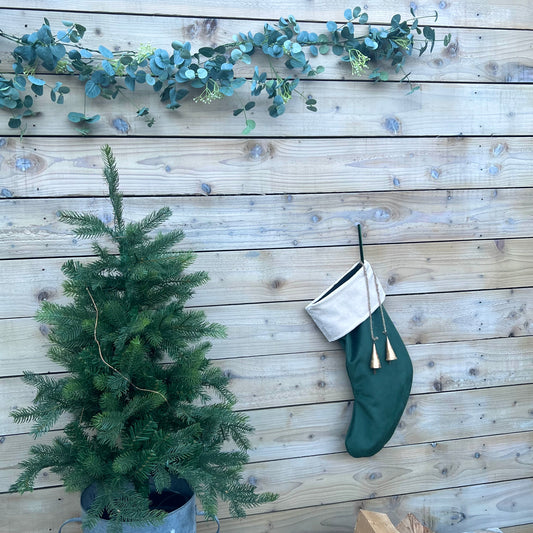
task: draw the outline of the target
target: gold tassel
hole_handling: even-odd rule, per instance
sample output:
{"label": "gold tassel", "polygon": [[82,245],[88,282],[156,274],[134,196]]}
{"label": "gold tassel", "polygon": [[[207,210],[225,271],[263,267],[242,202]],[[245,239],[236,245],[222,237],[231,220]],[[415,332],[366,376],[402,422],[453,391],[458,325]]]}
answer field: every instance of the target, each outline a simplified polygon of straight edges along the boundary
{"label": "gold tassel", "polygon": [[373,345],[371,359],[370,364],[370,368],[374,370],[381,368],[381,365],[377,352],[377,350],[374,342]]}
{"label": "gold tassel", "polygon": [[388,335],[386,338],[386,361],[389,362],[396,360],[397,360],[397,357],[395,353],[389,340]]}

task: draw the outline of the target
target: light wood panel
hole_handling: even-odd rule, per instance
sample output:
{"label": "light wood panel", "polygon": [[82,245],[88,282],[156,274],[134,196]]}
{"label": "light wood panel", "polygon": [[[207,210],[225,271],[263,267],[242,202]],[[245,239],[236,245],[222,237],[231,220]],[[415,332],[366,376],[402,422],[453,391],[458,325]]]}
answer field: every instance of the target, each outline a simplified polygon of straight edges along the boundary
{"label": "light wood panel", "polygon": [[[312,95],[317,101],[318,112],[306,112],[304,99],[296,97],[287,105],[285,113],[277,119],[270,118],[267,111],[270,101],[260,100],[248,116],[259,123],[253,134],[263,136],[292,136],[317,137],[322,135],[326,126],[328,136],[380,137],[384,136],[531,135],[533,87],[528,85],[470,84],[455,84],[452,92],[446,83],[423,83],[420,90],[407,96],[408,87],[403,84],[378,84],[368,81],[301,81],[299,91],[306,96]],[[243,128],[243,118],[231,116],[233,111],[239,104],[239,99],[246,102],[248,97],[243,87],[236,92],[237,98],[224,98],[208,106],[197,104],[184,105],[174,112],[169,112],[159,101],[159,97],[149,88],[140,88],[136,93],[136,101],[149,108],[157,121],[150,129],[142,119],[135,118],[138,106],[125,104],[118,107],[116,101],[85,100],[83,88],[73,85],[69,94],[69,110],[84,110],[88,116],[99,114],[102,119],[91,128],[90,135],[170,136],[204,137],[239,136]],[[59,136],[76,134],[76,127],[66,119],[67,111],[50,101],[44,99],[38,103],[40,113],[29,120],[25,135]],[[0,123],[0,135],[14,134],[5,123]],[[213,113],[227,118],[223,120],[213,120]],[[42,76],[45,81],[50,77]]]}
{"label": "light wood panel", "polygon": [[4,197],[103,196],[106,192],[101,173],[100,147],[105,143],[111,143],[121,173],[121,188],[126,195],[145,196],[152,195],[314,193],[346,191],[358,192],[425,189],[470,189],[532,186],[533,151],[531,138],[475,138],[457,137],[445,138],[327,139],[212,139],[208,145],[187,138],[163,146],[160,139],[110,138],[73,138],[66,144],[58,144],[55,139],[6,137],[0,140],[0,183]]}
{"label": "light wood panel", "polygon": [[[473,341],[496,337],[521,337],[533,334],[533,318],[529,303],[533,297],[533,288],[448,293],[436,295],[391,296],[387,299],[386,308],[407,345],[454,341]],[[304,310],[306,302],[281,302],[279,303],[251,304],[209,307],[204,309],[209,320],[223,324],[227,328],[228,339],[214,339],[210,357],[214,359],[306,352],[337,349],[338,344],[327,342]],[[43,353],[43,339],[48,332],[32,319],[0,320],[1,332],[14,333],[12,338],[3,337],[4,357],[6,361],[18,356],[14,349],[22,347],[26,353],[36,353],[40,359]],[[33,360],[29,354],[27,361]]]}
{"label": "light wood panel", "polygon": [[[486,437],[444,442],[437,445],[426,444],[385,448],[372,458],[362,458],[355,461],[345,454],[338,454],[291,459],[247,465],[245,478],[254,482],[260,490],[275,490],[280,496],[277,501],[250,511],[250,515],[268,511],[277,511],[349,500],[373,498],[412,492],[464,486],[530,477],[533,472],[533,433],[521,433],[502,436]],[[222,508],[218,516],[227,517],[226,511]]]}
{"label": "light wood panel", "polygon": [[[356,223],[362,224],[366,244],[482,239],[530,237],[533,219],[530,207],[533,200],[533,188],[524,189],[436,191],[403,191],[345,194],[262,196],[251,198],[245,196],[173,198],[130,198],[125,203],[125,219],[138,219],[165,205],[172,209],[173,215],[161,228],[162,232],[179,226],[185,231],[182,247],[199,251],[233,249],[291,248],[352,245],[357,242]],[[71,227],[58,221],[58,211],[65,210],[91,212],[107,222],[113,220],[110,204],[106,199],[53,199],[3,200],[0,218],[0,258],[78,256],[91,254],[91,241],[72,238]]]}
{"label": "light wood panel", "polygon": [[[338,345],[331,344],[328,351],[256,356],[252,358],[238,357],[215,361],[232,379],[232,386],[239,400],[254,408],[274,406],[279,402],[287,405],[307,403],[313,403],[319,392],[322,398],[349,398],[349,386],[344,369],[344,351],[331,349]],[[533,382],[531,360],[533,349],[530,337],[511,337],[460,342],[444,342],[436,344],[420,344],[408,346],[415,369],[412,393],[417,393],[434,391],[439,392],[481,387],[491,387]],[[63,369],[45,357],[47,345],[46,340],[34,322],[27,320],[0,320],[0,330],[8,356],[2,361],[1,377],[21,375],[24,370],[31,369],[38,373],[59,372]],[[33,333],[38,333],[40,337],[32,338]]]}
{"label": "light wood panel", "polygon": [[[0,254],[5,283],[0,295],[0,395],[0,433],[0,493],[11,482],[32,438],[6,418],[9,406],[31,400],[34,394],[14,377],[27,368],[41,372],[62,372],[45,359],[47,329],[31,319],[41,298],[62,302],[58,267],[66,257],[91,255],[89,244],[78,242],[56,220],[57,209],[90,209],[105,219],[110,214],[103,197],[99,145],[110,142],[117,156],[123,184],[132,219],[169,203],[176,213],[167,228],[183,225],[187,235],[183,246],[201,252],[195,267],[207,269],[213,280],[191,302],[228,327],[229,339],[215,342],[210,356],[229,375],[240,404],[257,428],[246,479],[281,493],[280,502],[256,510],[242,523],[223,517],[224,532],[352,533],[358,508],[387,512],[396,524],[410,511],[441,533],[459,533],[485,527],[508,527],[507,533],[524,533],[532,528],[533,457],[531,302],[532,159],[531,124],[533,93],[532,5],[526,0],[405,2],[371,1],[366,3],[372,23],[385,24],[397,10],[407,17],[410,6],[420,15],[438,9],[437,36],[452,31],[452,47],[410,61],[413,78],[422,80],[421,91],[406,97],[407,86],[342,80],[350,73],[334,56],[317,58],[327,67],[322,79],[300,84],[320,102],[318,114],[306,113],[302,102],[290,102],[287,114],[274,121],[264,114],[264,102],[251,112],[259,125],[253,137],[241,138],[242,122],[231,115],[236,100],[168,113],[153,94],[135,96],[148,104],[158,120],[151,130],[134,118],[136,104],[113,102],[86,111],[103,115],[90,138],[81,138],[60,113],[83,108],[82,88],[74,88],[69,108],[60,109],[43,98],[43,114],[31,121],[29,134],[21,140],[0,121]],[[416,369],[412,394],[399,427],[385,449],[372,458],[354,459],[343,453],[343,437],[352,410],[352,395],[338,343],[326,343],[303,308],[341,273],[356,259],[354,223],[363,222],[368,254],[389,294],[386,306],[408,346]],[[82,0],[64,12],[48,0],[14,1],[0,11],[1,26],[32,27],[47,15],[53,23],[65,18],[87,23],[89,42],[125,48],[147,41],[166,47],[173,38],[208,45],[227,38],[237,30],[259,28],[265,18],[292,13],[306,26],[317,28],[329,19],[341,20],[346,4],[320,1],[227,4],[216,0],[161,5],[150,2]],[[37,483],[44,488],[22,496],[0,494],[0,531],[45,533],[79,512],[78,495],[65,495],[54,476],[44,472]],[[10,70],[6,43],[0,42],[0,70]],[[213,524],[199,524],[199,533],[213,531]]]}
{"label": "light wood panel", "polygon": [[[266,4],[258,4],[252,0],[248,0],[234,4],[229,4],[223,0],[213,0],[191,3],[184,0],[175,0],[170,4],[147,3],[140,0],[118,0],[110,4],[95,0],[84,0],[68,6],[70,10],[76,12],[132,13],[192,16],[244,18],[256,17],[260,19],[266,19],[273,16],[287,16],[289,9],[299,20],[317,20],[324,21],[333,19],[342,22],[344,10],[352,5],[340,0],[335,0],[330,2],[318,1],[302,3],[296,2],[288,3],[282,0],[274,0]],[[461,3],[449,2],[434,2],[430,0],[422,0],[414,4],[405,3],[401,5],[393,0],[371,0],[364,3],[364,9],[368,11],[370,24],[385,24],[399,11],[408,18],[410,6],[415,9],[417,16],[432,15],[437,11],[440,19],[434,24],[497,28],[503,27],[530,28],[528,22],[533,16],[531,4],[526,0],[498,0],[488,3],[481,0],[474,0],[468,3],[468,10]],[[50,0],[11,0],[10,7],[15,8],[47,10],[51,8]]]}
{"label": "light wood panel", "polygon": [[[442,28],[437,29],[437,37],[440,41],[448,33],[452,33],[452,45],[445,49],[439,41],[432,52],[407,60],[405,70],[411,72],[410,77],[413,81],[518,82],[533,81],[533,49],[530,45],[533,32],[476,28]],[[142,43],[150,42],[154,48],[170,49],[172,40],[191,41],[193,52],[204,46],[233,42],[233,35],[241,31],[254,33],[263,29],[263,21],[254,20],[214,19],[180,17],[121,15],[113,17],[98,13],[90,15],[82,14],[75,17],[75,21],[88,27],[82,43],[86,48],[95,49],[102,44],[112,51],[137,50]],[[25,32],[37,30],[43,24],[43,16],[48,19],[54,32],[64,27],[61,21],[73,18],[70,12],[15,10],[5,9],[0,11],[3,30],[9,33],[20,33],[22,23]],[[311,59],[311,64],[324,66],[327,71],[319,78],[332,79],[353,79],[350,66],[332,53]],[[11,73],[13,43],[0,38],[0,71]],[[302,29],[319,34],[327,32],[325,22],[321,23],[301,23]],[[253,58],[253,64],[267,72],[271,71],[268,58],[258,52]],[[251,77],[254,67],[238,64],[236,72],[240,75]],[[285,69],[282,61],[276,61],[276,70],[283,75],[297,75],[297,71]],[[391,71],[390,80],[400,80],[405,74]],[[137,27],[144,27],[142,34],[130,31]],[[362,28],[359,33],[363,35],[366,30]],[[335,15],[342,15],[344,8]],[[286,15],[285,10],[278,15]]]}
{"label": "light wood panel", "polygon": [[[499,239],[497,240],[367,246],[365,256],[372,264],[388,295],[521,287],[530,286],[533,278],[533,239]],[[358,250],[354,247],[339,247],[332,249],[316,248],[250,251],[207,252],[199,254],[192,268],[213,273],[208,283],[198,289],[190,304],[194,306],[300,300],[319,294],[345,273],[358,258]],[[0,295],[0,308],[10,313],[6,318],[33,316],[43,299],[63,304],[70,300],[63,295],[61,284],[65,280],[60,268],[66,258],[48,259],[7,260],[2,263],[4,275],[13,281]]]}
{"label": "light wood panel", "polygon": [[[533,510],[530,504],[530,495],[533,490],[533,483],[531,479],[493,483],[483,486],[474,486],[403,495],[312,507],[274,513],[253,515],[243,520],[222,520],[224,530],[239,533],[259,532],[288,533],[352,533],[357,512],[362,508],[388,513],[396,524],[410,511],[422,518],[442,524],[438,530],[442,533],[459,533],[484,527],[511,525],[519,521],[526,523],[533,520]],[[64,492],[63,488],[51,488],[21,495],[15,494],[0,495],[0,525],[6,533],[18,533],[22,531],[55,531],[63,520],[80,514],[79,495]],[[198,533],[212,533],[214,524],[198,521]],[[530,533],[527,525],[507,528],[505,533]],[[74,523],[69,529],[73,532],[80,531]]]}
{"label": "light wood panel", "polygon": [[[533,430],[530,398],[533,391],[533,385],[517,385],[510,388],[483,389],[436,394],[413,395],[407,405],[401,421],[388,446],[435,442],[446,440]],[[351,389],[347,386],[343,389],[349,401],[337,401],[340,395],[327,390],[335,380],[342,382],[344,377],[339,375],[322,383],[318,375],[316,383],[317,397],[314,404],[245,411],[256,431],[251,437],[252,447],[250,454],[251,461],[267,461],[343,452],[345,435],[353,410]],[[15,398],[19,407],[30,404],[34,396],[34,390],[14,378],[4,380],[2,395],[3,403],[0,412],[0,432],[7,435],[14,435],[29,431],[32,424],[14,424],[8,415]],[[16,462],[7,454],[4,466],[13,469]],[[63,428],[67,420],[64,416],[56,425],[55,429]],[[21,437],[9,442],[12,447],[26,437]],[[243,399],[239,407],[248,407]],[[277,405],[284,405],[282,399]],[[331,403],[319,403],[326,400]],[[326,389],[325,393],[319,389]]]}
{"label": "light wood panel", "polygon": [[[250,516],[245,520],[222,520],[222,528],[239,533],[254,531],[265,533],[352,533],[358,511],[364,509],[387,513],[392,519],[393,523],[399,523],[408,513],[412,513],[432,527],[438,526],[439,533],[462,533],[482,528],[499,527],[519,521],[525,522],[533,520],[533,511],[530,504],[530,495],[533,488],[531,479],[460,488],[394,496],[389,498],[377,498],[361,501],[327,505],[311,508]],[[531,533],[531,524],[505,528],[504,533]],[[198,533],[212,533],[212,524],[198,521]]]}

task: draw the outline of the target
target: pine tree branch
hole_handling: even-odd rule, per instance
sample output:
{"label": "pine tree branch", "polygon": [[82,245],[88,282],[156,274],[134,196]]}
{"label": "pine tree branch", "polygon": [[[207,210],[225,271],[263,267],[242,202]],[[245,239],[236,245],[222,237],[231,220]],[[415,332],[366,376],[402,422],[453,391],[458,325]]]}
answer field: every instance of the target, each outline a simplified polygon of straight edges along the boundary
{"label": "pine tree branch", "polygon": [[146,392],[150,392],[158,395],[162,397],[168,405],[168,400],[161,392],[136,386],[131,380],[125,376],[117,369],[108,363],[103,356],[101,346],[97,334],[97,330],[99,315],[99,310],[89,289],[86,288],[96,313],[96,316],[94,328],[94,339],[97,345],[100,358],[104,364],[118,374],[132,386],[137,390]]}
{"label": "pine tree branch", "polygon": [[101,150],[104,161],[104,169],[103,174],[108,184],[109,196],[113,207],[115,219],[115,226],[117,231],[121,233],[124,229],[122,196],[119,191],[119,175],[116,163],[116,161],[111,148],[109,145],[104,145]]}

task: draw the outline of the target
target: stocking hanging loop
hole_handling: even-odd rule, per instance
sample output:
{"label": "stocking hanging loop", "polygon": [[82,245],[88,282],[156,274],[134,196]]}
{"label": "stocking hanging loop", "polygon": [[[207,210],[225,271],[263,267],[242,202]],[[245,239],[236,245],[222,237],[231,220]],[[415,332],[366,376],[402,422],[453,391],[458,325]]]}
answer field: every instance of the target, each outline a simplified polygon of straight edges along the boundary
{"label": "stocking hanging loop", "polygon": [[358,237],[359,253],[360,257],[360,261],[363,265],[364,263],[364,253],[363,249],[362,236],[361,223],[358,222],[356,225],[357,225]]}

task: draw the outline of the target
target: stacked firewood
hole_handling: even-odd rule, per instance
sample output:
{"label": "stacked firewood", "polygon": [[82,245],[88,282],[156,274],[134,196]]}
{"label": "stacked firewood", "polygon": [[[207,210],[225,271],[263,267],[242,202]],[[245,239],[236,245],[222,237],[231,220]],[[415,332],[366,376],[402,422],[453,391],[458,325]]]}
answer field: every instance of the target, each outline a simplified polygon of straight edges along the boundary
{"label": "stacked firewood", "polygon": [[[363,510],[358,514],[357,522],[354,533],[434,533],[432,530],[420,522],[413,514],[409,514],[395,527],[386,514]],[[491,528],[464,533],[502,533],[501,529],[495,528]]]}

